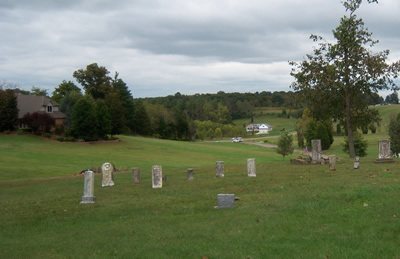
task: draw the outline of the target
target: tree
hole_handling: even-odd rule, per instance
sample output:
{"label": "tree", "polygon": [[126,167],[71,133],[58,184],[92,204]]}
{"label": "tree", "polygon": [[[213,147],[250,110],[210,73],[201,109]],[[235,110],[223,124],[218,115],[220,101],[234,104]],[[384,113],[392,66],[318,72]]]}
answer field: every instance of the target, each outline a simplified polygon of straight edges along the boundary
{"label": "tree", "polygon": [[14,129],[18,122],[18,115],[17,100],[16,96],[13,91],[9,89],[5,90],[0,89],[0,132],[8,130],[14,130]]}
{"label": "tree", "polygon": [[394,104],[398,104],[399,102],[399,100],[397,91],[394,91],[393,93],[387,96],[386,95],[385,102],[387,103]]}
{"label": "tree", "polygon": [[[390,51],[387,50],[374,54],[365,46],[373,46],[378,42],[371,39],[372,34],[364,27],[364,22],[355,15],[355,11],[360,7],[362,0],[345,0],[344,4],[346,11],[350,11],[350,16],[344,16],[341,20],[339,26],[332,32],[337,41],[333,44],[325,41],[322,37],[311,35],[311,39],[319,43],[319,47],[314,49],[313,54],[309,54],[305,60],[300,63],[290,62],[292,69],[291,75],[296,79],[291,86],[299,95],[304,103],[312,110],[314,118],[318,120],[323,118],[336,119],[346,126],[349,145],[349,154],[351,158],[355,156],[353,132],[361,126],[358,122],[375,119],[368,108],[368,104],[363,95],[369,95],[383,89],[398,89],[393,79],[398,76],[400,69],[400,61],[390,64],[385,63]],[[369,4],[378,0],[368,0]]]}
{"label": "tree", "polygon": [[294,150],[293,145],[292,147],[293,142],[293,138],[288,132],[284,131],[283,131],[278,141],[278,146],[276,150],[279,155],[280,153],[283,157],[284,160],[285,156],[292,154]]}
{"label": "tree", "polygon": [[48,96],[47,89],[42,89],[39,87],[32,86],[30,93],[31,95],[42,96]]}
{"label": "tree", "polygon": [[103,139],[109,134],[111,134],[112,130],[111,117],[107,106],[104,100],[100,99],[96,101],[96,112],[97,128],[96,135]]}
{"label": "tree", "polygon": [[67,93],[61,101],[60,106],[60,111],[64,113],[66,116],[66,120],[65,118],[64,125],[67,127],[72,127],[72,114],[75,104],[83,97],[80,91],[71,91]]}
{"label": "tree", "polygon": [[78,87],[71,81],[66,82],[64,79],[61,84],[53,91],[51,99],[58,103],[61,103],[62,99],[69,93],[73,91],[81,93],[81,89]]}
{"label": "tree", "polygon": [[80,138],[86,141],[95,140],[97,131],[97,119],[94,101],[91,97],[86,96],[86,97],[80,99],[75,105],[72,114],[72,118],[73,130],[75,137]]}
{"label": "tree", "polygon": [[130,131],[134,131],[135,127],[135,109],[132,95],[126,84],[123,80],[118,78],[118,74],[116,71],[115,76],[112,84],[114,91],[115,89],[118,93],[124,110],[123,114],[125,118],[125,123],[127,127],[128,127]]}
{"label": "tree", "polygon": [[86,69],[80,69],[74,72],[73,73],[73,77],[84,87],[85,93],[91,95],[95,99],[104,99],[105,97],[110,91],[112,89],[111,84],[111,77],[108,76],[109,72],[105,67],[101,66],[99,67],[97,63],[92,63],[94,64],[87,65]]}
{"label": "tree", "polygon": [[389,124],[389,132],[390,144],[392,152],[396,155],[399,156],[400,152],[400,114],[399,112],[396,119],[392,118]]}

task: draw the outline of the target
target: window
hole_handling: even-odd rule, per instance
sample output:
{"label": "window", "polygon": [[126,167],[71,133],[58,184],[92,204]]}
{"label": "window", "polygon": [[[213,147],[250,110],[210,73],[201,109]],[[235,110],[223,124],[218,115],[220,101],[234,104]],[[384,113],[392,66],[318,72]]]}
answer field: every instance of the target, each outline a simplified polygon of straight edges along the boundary
{"label": "window", "polygon": [[51,106],[47,106],[47,111],[48,113],[52,113],[53,111],[53,107]]}

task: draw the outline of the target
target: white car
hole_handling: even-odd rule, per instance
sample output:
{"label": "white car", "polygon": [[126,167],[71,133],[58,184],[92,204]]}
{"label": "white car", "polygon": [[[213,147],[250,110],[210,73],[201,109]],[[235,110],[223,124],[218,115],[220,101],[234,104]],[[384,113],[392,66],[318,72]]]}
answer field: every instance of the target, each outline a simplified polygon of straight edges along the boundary
{"label": "white car", "polygon": [[232,138],[232,142],[235,143],[243,142],[243,141],[242,137],[237,137],[235,138],[236,137]]}

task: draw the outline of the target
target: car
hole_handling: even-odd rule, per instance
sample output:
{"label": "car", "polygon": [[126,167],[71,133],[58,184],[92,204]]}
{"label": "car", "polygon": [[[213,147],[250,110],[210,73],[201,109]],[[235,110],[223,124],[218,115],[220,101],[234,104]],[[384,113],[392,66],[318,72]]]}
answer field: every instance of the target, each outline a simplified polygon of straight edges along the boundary
{"label": "car", "polygon": [[234,137],[233,139],[232,137],[232,142],[235,143],[243,142],[243,141],[242,137]]}

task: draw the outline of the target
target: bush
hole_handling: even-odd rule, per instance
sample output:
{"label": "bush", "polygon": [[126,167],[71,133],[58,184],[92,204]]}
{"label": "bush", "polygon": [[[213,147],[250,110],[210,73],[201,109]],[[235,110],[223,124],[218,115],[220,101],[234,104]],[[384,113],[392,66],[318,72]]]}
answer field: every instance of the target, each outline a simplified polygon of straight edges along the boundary
{"label": "bush", "polygon": [[[355,155],[358,156],[363,157],[367,155],[366,151],[368,146],[368,142],[367,141],[363,139],[362,135],[357,131],[354,131],[353,134],[354,145],[355,151]],[[349,154],[349,146],[348,139],[349,138],[345,137],[345,141],[343,145],[343,151],[348,154]]]}
{"label": "bush", "polygon": [[397,119],[391,119],[390,123],[389,124],[389,135],[392,153],[398,156],[400,152],[400,112],[397,117]]}
{"label": "bush", "polygon": [[332,129],[329,123],[327,122],[320,121],[316,122],[317,121],[311,121],[307,124],[306,129],[306,131],[304,135],[305,138],[307,142],[306,142],[308,146],[311,146],[311,141],[314,139],[321,139],[321,146],[322,150],[326,150],[330,148],[330,147],[333,142],[333,138]]}

